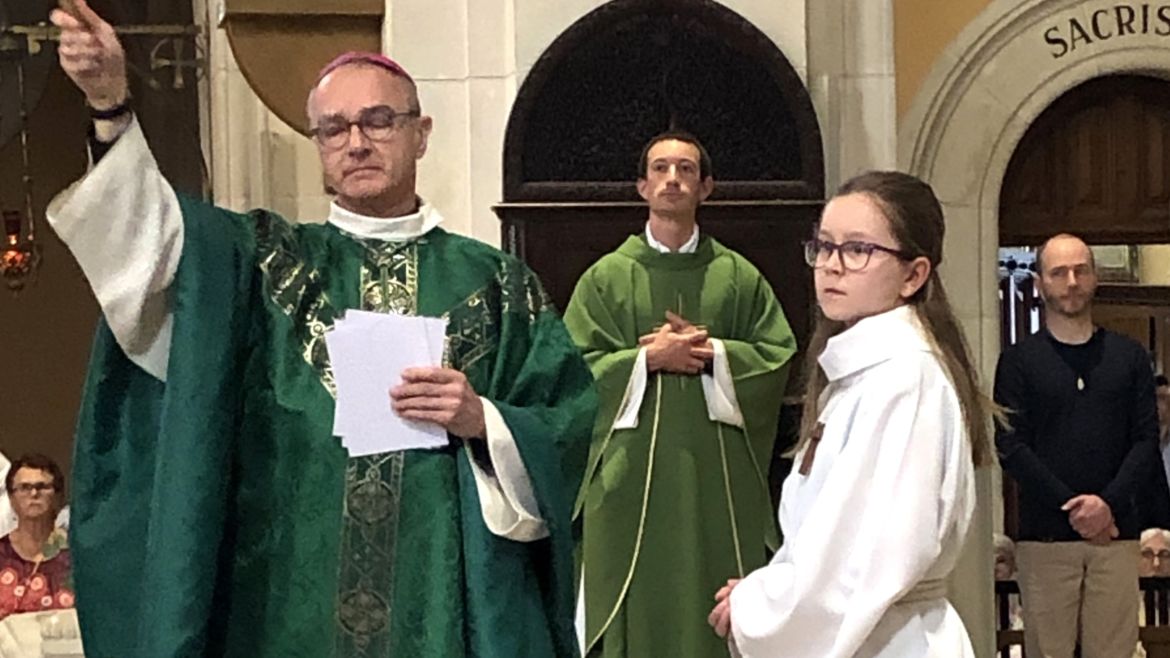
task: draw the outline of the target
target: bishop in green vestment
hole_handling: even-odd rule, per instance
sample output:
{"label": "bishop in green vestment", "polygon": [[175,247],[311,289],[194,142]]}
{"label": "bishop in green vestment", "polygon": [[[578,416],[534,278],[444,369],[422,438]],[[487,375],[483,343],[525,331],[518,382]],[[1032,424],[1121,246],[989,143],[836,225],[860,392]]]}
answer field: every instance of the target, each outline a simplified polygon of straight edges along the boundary
{"label": "bishop in green vestment", "polygon": [[[571,503],[583,469],[595,407],[592,378],[534,275],[518,261],[488,246],[441,230],[437,211],[414,196],[415,161],[424,153],[431,120],[420,115],[413,80],[394,62],[375,54],[350,54],[327,67],[309,99],[310,115],[327,179],[338,195],[326,225],[294,225],[270,212],[235,213],[176,195],[162,178],[135,119],[112,110],[95,121],[94,169],[52,203],[50,221],[78,258],[103,308],[79,422],[74,472],[73,547],[80,618],[87,656],[119,658],[182,656],[358,657],[573,656]],[[451,436],[449,447],[350,457],[332,433],[336,386],[323,336],[347,308],[447,318],[445,367],[417,371],[385,397],[402,417],[442,424]],[[126,98],[120,49],[108,26],[79,1],[81,17],[55,12],[52,20],[63,28],[62,64],[96,109]]]}
{"label": "bishop in green vestment", "polygon": [[765,564],[768,549],[776,550],[777,535],[767,480],[788,363],[797,346],[770,285],[746,259],[700,233],[694,219],[697,205],[712,189],[708,157],[695,137],[682,133],[669,133],[652,139],[643,154],[639,191],[649,204],[650,218],[645,234],[630,236],[620,248],[592,265],[577,285],[564,319],[597,379],[601,404],[585,477],[573,514],[582,522],[581,559],[584,646],[588,656],[700,658],[728,656],[727,646],[706,624],[714,589]]}

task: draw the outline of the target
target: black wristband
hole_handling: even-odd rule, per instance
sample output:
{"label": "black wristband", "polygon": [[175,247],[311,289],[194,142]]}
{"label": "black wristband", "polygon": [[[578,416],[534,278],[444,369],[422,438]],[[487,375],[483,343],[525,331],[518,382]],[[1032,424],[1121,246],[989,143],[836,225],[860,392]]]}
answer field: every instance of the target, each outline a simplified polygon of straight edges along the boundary
{"label": "black wristband", "polygon": [[88,106],[90,117],[95,120],[112,120],[131,112],[131,108],[128,99],[111,108],[103,110],[96,109],[91,106]]}

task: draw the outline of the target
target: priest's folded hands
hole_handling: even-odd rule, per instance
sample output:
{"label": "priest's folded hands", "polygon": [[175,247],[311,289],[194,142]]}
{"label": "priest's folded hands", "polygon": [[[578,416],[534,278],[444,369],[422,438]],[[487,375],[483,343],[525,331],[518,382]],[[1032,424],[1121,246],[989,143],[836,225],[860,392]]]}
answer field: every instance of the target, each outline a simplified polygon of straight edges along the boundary
{"label": "priest's folded hands", "polygon": [[710,338],[706,329],[693,324],[673,312],[666,311],[666,322],[653,332],[640,337],[639,345],[646,348],[646,365],[650,372],[664,371],[677,374],[698,375],[714,357],[714,351],[710,343]]}

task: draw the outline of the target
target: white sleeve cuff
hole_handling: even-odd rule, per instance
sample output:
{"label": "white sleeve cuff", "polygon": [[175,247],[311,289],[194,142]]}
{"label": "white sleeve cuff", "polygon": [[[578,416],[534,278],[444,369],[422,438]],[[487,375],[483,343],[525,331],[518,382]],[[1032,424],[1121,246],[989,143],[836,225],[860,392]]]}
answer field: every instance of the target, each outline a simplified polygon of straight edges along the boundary
{"label": "white sleeve cuff", "polygon": [[548,537],[548,529],[541,515],[528,473],[512,434],[499,410],[489,400],[482,398],[488,450],[495,473],[488,473],[473,458],[471,462],[485,525],[493,534],[516,541],[529,542]]}
{"label": "white sleeve cuff", "polygon": [[74,254],[94,292],[113,335],[129,359],[155,377],[165,382],[173,322],[168,295],[183,249],[183,220],[177,197],[161,173],[135,118],[106,154],[84,177],[53,198],[46,212],[49,223]]}
{"label": "white sleeve cuff", "polygon": [[725,347],[721,340],[711,339],[714,355],[712,365],[713,375],[702,374],[701,378],[704,395],[707,405],[709,419],[714,422],[718,422],[742,428],[744,424],[743,416],[736,395],[733,377],[730,368]]}
{"label": "white sleeve cuff", "polygon": [[638,428],[640,410],[642,405],[648,379],[646,348],[639,349],[623,398],[622,404],[615,418],[612,428],[613,430]]}

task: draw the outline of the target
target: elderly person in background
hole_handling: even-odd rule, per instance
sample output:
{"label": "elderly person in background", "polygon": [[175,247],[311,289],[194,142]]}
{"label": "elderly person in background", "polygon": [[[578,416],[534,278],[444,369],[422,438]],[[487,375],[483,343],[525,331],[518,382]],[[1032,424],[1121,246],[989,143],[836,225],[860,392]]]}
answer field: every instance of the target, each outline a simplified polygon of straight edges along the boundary
{"label": "elderly person in background", "polygon": [[[1140,544],[1139,577],[1170,577],[1170,530],[1159,528],[1150,528],[1143,531],[1140,537]],[[1139,603],[1139,626],[1153,625],[1154,620],[1148,620],[1144,597],[1142,596]],[[1146,658],[1147,654],[1144,647],[1139,643],[1133,654],[1132,658]]]}
{"label": "elderly person in background", "polygon": [[1140,541],[1141,555],[1138,574],[1142,577],[1170,577],[1170,530],[1158,528],[1151,528],[1142,532]]}
{"label": "elderly person in background", "polygon": [[58,465],[50,458],[37,454],[27,454],[12,463],[5,478],[5,488],[17,517],[17,527],[0,539],[0,619],[11,614],[74,607],[74,598],[69,581],[71,561],[68,549],[64,547],[63,533],[55,533],[55,520],[64,499],[64,477]]}
{"label": "elderly person in background", "polygon": [[[1016,575],[1015,544],[1008,536],[998,533],[994,533],[993,540],[995,561],[994,566],[994,576],[996,581],[1010,581],[1015,579]],[[1023,628],[1023,622],[1019,595],[1010,595],[1008,599],[1009,615],[1009,621],[1007,629],[1018,630]],[[1015,658],[1020,658],[1022,654],[1022,646],[1016,645],[1011,647],[1010,657]]]}

